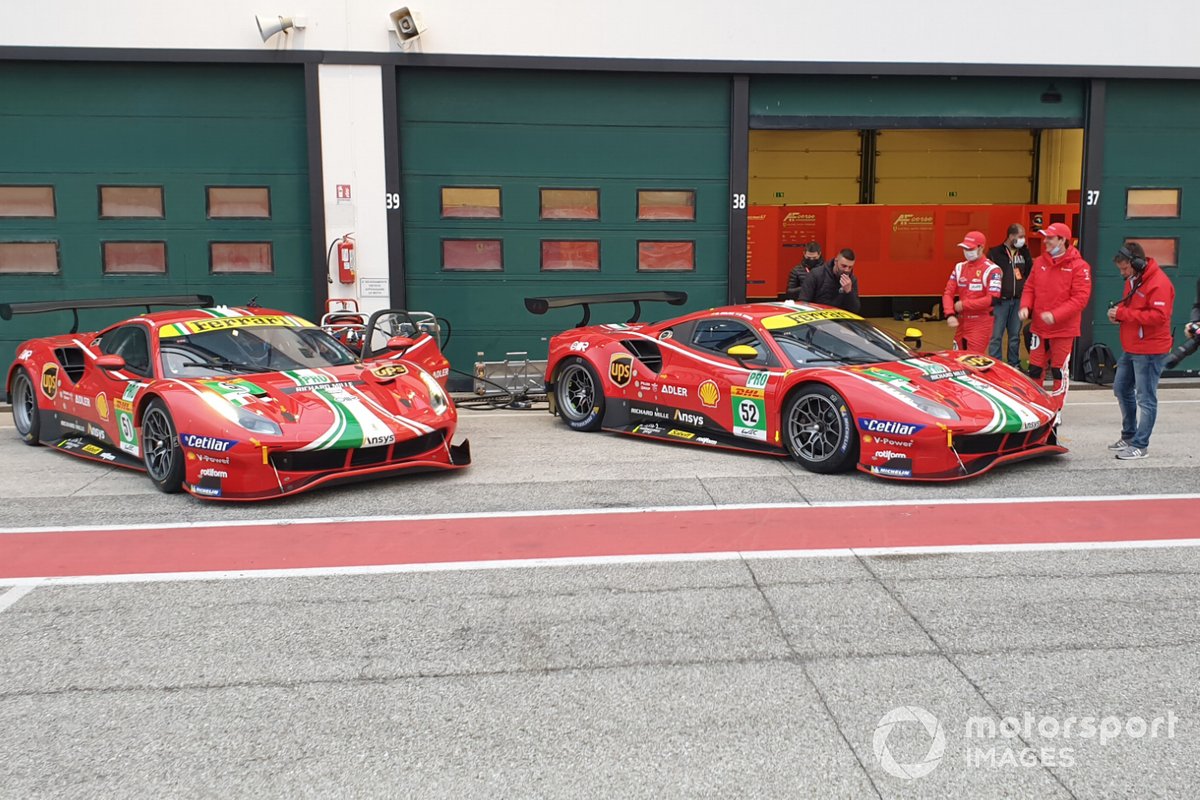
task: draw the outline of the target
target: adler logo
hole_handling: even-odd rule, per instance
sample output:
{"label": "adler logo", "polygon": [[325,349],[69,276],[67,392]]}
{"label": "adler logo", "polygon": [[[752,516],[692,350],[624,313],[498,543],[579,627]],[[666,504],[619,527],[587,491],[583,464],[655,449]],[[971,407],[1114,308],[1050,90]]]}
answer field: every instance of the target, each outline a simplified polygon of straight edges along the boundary
{"label": "adler logo", "polygon": [[180,441],[183,446],[194,449],[221,452],[226,452],[238,443],[234,440],[227,440],[215,437],[189,434],[180,434]]}
{"label": "adler logo", "polygon": [[869,432],[906,436],[912,435],[922,430],[926,425],[905,423],[887,420],[880,420],[868,418],[859,418],[859,427]]}

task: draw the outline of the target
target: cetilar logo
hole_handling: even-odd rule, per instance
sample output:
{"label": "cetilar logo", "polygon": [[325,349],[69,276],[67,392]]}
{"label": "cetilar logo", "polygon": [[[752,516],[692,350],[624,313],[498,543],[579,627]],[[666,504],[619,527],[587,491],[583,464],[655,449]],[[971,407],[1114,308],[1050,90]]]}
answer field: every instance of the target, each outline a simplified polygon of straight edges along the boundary
{"label": "cetilar logo", "polygon": [[[889,711],[878,722],[872,739],[873,751],[882,768],[890,775],[907,780],[913,780],[930,774],[939,764],[944,754],[946,743],[944,730],[938,719],[925,709],[915,706],[902,706]],[[921,761],[914,763],[898,763],[888,747],[887,740],[893,729],[899,724],[917,722],[932,739],[927,753]]]}

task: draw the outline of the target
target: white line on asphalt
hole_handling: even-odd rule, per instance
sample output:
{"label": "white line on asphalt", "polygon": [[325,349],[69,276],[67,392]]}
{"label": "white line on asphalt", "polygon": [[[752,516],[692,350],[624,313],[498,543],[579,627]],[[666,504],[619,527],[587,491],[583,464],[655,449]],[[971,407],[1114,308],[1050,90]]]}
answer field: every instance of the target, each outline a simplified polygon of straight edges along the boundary
{"label": "white line on asphalt", "polygon": [[950,498],[899,500],[837,501],[806,503],[745,504],[579,509],[500,511],[417,515],[320,517],[305,518],[224,520],[92,526],[55,526],[0,528],[0,535],[27,533],[61,533],[228,527],[363,523],[523,518],[555,516],[612,515],[655,513],[679,513],[703,511],[747,511],[785,509],[799,510],[819,508],[871,508],[876,507],[1002,504],[1122,502],[1153,502],[1165,500],[1200,500],[1200,493],[1181,494],[1068,496],[1060,497]]}
{"label": "white line on asphalt", "polygon": [[0,613],[8,609],[23,597],[32,592],[34,588],[43,583],[40,579],[27,579],[20,583],[15,585],[6,582],[0,583],[0,585],[13,585],[13,587],[6,592],[0,595]]}
{"label": "white line on asphalt", "polygon": [[12,602],[36,587],[207,581],[284,578],[340,577],[413,573],[455,572],[553,567],[575,567],[683,562],[716,562],[762,559],[848,558],[896,555],[1009,553],[1059,551],[1182,548],[1200,547],[1200,539],[1175,540],[928,546],[877,548],[838,548],[788,551],[732,551],[708,553],[691,553],[496,560],[387,565],[227,571],[151,573],[87,576],[17,578],[0,579],[0,586],[16,587],[0,597],[0,612],[4,600],[18,590],[24,590]]}
{"label": "white line on asphalt", "polygon": [[[1115,395],[1111,400],[1104,402],[1079,402],[1069,403],[1067,408],[1082,406],[1101,406],[1112,405],[1116,403]],[[1159,399],[1158,405],[1171,404],[1191,404],[1200,403],[1200,400],[1163,400]]]}

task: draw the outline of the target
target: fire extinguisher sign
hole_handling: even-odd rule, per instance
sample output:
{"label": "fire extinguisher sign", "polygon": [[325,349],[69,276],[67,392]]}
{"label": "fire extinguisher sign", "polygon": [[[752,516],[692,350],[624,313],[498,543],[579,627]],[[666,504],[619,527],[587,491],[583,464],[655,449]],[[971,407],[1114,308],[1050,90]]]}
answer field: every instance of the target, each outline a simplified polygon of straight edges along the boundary
{"label": "fire extinguisher sign", "polygon": [[351,185],[347,184],[336,184],[336,199],[340,202],[348,201],[351,200]]}

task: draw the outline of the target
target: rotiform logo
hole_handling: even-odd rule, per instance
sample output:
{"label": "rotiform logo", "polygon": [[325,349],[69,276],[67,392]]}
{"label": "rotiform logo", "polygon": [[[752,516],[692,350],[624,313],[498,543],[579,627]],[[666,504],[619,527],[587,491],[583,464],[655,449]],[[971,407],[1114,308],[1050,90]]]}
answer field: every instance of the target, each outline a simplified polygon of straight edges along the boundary
{"label": "rotiform logo", "polygon": [[914,434],[924,429],[925,425],[904,423],[887,420],[880,420],[868,418],[859,418],[859,424],[862,429],[871,432],[906,436]]}

